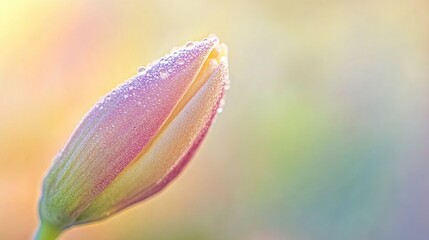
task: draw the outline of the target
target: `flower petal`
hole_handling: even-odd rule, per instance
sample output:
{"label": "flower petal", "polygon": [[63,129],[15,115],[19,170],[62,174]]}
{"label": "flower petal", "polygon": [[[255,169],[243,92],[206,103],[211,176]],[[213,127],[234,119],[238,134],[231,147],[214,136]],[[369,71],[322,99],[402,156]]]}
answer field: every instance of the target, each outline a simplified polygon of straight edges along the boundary
{"label": "flower petal", "polygon": [[209,59],[206,64],[207,68],[200,74],[196,81],[201,81],[201,88],[196,88],[193,94],[171,122],[156,138],[149,148],[140,158],[135,160],[128,166],[121,173],[91,204],[81,215],[77,220],[81,223],[92,221],[103,218],[117,212],[158,192],[177,176],[188,162],[191,157],[204,138],[216,114],[223,96],[225,83],[228,76],[226,59],[223,58],[219,64],[217,60]]}
{"label": "flower petal", "polygon": [[200,69],[217,42],[217,39],[210,38],[177,51],[171,55],[161,59],[146,71],[134,77],[114,90],[100,101],[87,115],[75,131],[64,149],[57,157],[53,166],[44,181],[44,192],[40,205],[40,212],[42,217],[52,224],[70,225],[89,205],[128,165],[132,161],[159,130],[193,82]]}

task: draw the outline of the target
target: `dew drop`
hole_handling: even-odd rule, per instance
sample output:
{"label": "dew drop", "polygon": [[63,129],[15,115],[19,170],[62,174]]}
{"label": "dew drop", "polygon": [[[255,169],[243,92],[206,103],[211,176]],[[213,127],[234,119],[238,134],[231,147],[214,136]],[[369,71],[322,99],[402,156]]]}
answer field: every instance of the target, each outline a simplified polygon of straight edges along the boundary
{"label": "dew drop", "polygon": [[178,66],[179,65],[182,65],[186,62],[181,58],[180,57],[177,61]]}
{"label": "dew drop", "polygon": [[194,42],[188,42],[187,44],[186,42],[186,47],[193,47],[194,46]]}
{"label": "dew drop", "polygon": [[231,89],[230,88],[230,80],[228,79],[225,83],[224,89],[227,90]]}
{"label": "dew drop", "polygon": [[220,107],[223,107],[225,104],[225,99],[221,99],[220,103]]}
{"label": "dew drop", "polygon": [[140,74],[146,71],[146,68],[142,66],[138,68],[137,73]]}
{"label": "dew drop", "polygon": [[222,113],[223,112],[223,108],[221,107],[220,106],[217,110],[217,113]]}
{"label": "dew drop", "polygon": [[205,39],[210,40],[212,40],[216,42],[217,42],[219,41],[218,37],[214,34],[209,34],[207,38]]}
{"label": "dew drop", "polygon": [[169,75],[165,70],[161,70],[160,73],[160,78],[162,79],[166,79]]}

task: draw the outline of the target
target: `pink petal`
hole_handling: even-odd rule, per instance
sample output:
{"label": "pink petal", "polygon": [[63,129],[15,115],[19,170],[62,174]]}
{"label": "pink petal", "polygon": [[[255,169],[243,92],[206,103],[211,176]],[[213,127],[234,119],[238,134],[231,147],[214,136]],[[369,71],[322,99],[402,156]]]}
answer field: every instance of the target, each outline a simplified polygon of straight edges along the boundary
{"label": "pink petal", "polygon": [[216,114],[223,96],[225,82],[228,76],[226,62],[222,62],[207,76],[208,80],[204,80],[204,85],[196,93],[160,135],[156,139],[149,149],[138,159],[130,164],[94,201],[81,215],[77,220],[81,223],[101,219],[157,193],[162,189],[178,175],[189,161],[193,154],[204,138]]}

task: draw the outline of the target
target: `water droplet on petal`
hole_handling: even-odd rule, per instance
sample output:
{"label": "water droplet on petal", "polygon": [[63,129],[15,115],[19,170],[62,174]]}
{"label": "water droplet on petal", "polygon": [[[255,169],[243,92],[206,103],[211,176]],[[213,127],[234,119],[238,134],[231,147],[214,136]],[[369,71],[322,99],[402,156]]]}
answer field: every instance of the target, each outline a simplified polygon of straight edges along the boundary
{"label": "water droplet on petal", "polygon": [[137,73],[140,74],[146,71],[146,68],[142,66],[138,68]]}
{"label": "water droplet on petal", "polygon": [[225,99],[221,99],[220,103],[220,107],[223,107],[225,104]]}
{"label": "water droplet on petal", "polygon": [[180,57],[177,61],[178,66],[179,65],[182,65],[186,62],[181,58]]}
{"label": "water droplet on petal", "polygon": [[219,43],[219,41],[218,37],[214,34],[209,34],[207,38],[205,39],[209,40],[212,40],[217,43],[218,41]]}
{"label": "water droplet on petal", "polygon": [[225,83],[224,89],[227,90],[231,89],[230,88],[230,80],[228,79]]}
{"label": "water droplet on petal", "polygon": [[160,77],[161,79],[165,79],[169,76],[168,72],[164,70],[160,70]]}
{"label": "water droplet on petal", "polygon": [[220,106],[217,110],[217,113],[222,113],[223,112],[223,108],[221,107]]}

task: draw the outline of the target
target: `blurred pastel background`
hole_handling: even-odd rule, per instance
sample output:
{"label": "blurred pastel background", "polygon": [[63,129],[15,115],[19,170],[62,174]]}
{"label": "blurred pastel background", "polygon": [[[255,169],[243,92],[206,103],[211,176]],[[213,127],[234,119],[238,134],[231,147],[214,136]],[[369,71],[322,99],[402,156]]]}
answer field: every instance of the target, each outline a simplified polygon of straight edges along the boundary
{"label": "blurred pastel background", "polygon": [[190,40],[199,40],[214,32],[229,46],[231,86],[225,108],[204,144],[185,172],[171,185],[158,195],[105,221],[67,231],[61,239],[254,240],[328,240],[404,239],[419,240],[429,239],[429,16],[429,3],[423,0],[303,1],[296,0],[137,1],[0,1],[0,239],[30,239],[37,224],[37,206],[42,178],[56,153],[63,145],[80,119],[99,97],[136,73],[138,67],[161,57],[173,48]]}

